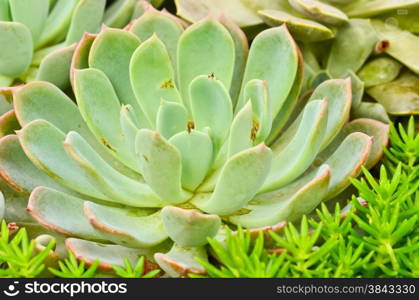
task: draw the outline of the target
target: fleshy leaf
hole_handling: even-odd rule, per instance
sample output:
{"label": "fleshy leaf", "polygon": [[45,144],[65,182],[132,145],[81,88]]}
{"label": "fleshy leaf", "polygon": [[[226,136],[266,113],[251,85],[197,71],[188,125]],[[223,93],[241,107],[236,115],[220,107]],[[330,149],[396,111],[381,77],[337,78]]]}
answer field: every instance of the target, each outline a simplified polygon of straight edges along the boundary
{"label": "fleshy leaf", "polygon": [[184,130],[170,138],[169,143],[175,146],[180,151],[182,164],[182,173],[181,182],[183,187],[188,190],[194,191],[204,179],[212,164],[213,158],[213,146],[212,141],[208,134],[194,130],[188,131]]}
{"label": "fleshy leaf", "polygon": [[373,20],[372,23],[377,32],[378,36],[381,41],[386,41],[390,45],[384,50],[387,54],[393,57],[402,63],[411,70],[417,74],[419,74],[419,61],[417,58],[417,49],[419,49],[419,37],[407,31],[400,30],[400,29],[392,25],[384,23],[378,20]]}
{"label": "fleshy leaf", "polygon": [[84,211],[91,225],[109,240],[121,245],[134,248],[147,248],[155,246],[161,243],[168,237],[164,230],[161,217],[159,212],[152,214],[147,213],[147,211],[139,209],[134,209],[111,207],[101,205],[86,201],[84,204]]}
{"label": "fleshy leaf", "polygon": [[36,45],[36,50],[49,45],[54,42],[59,42],[64,39],[71,21],[73,12],[76,6],[80,2],[77,0],[57,0],[57,2],[54,6],[47,19],[43,30],[41,36]]}
{"label": "fleshy leaf", "polygon": [[188,119],[188,114],[186,110],[182,104],[173,102],[162,101],[159,108],[157,115],[156,126],[157,131],[164,137],[168,139],[177,133],[187,129]]}
{"label": "fleshy leaf", "polygon": [[[359,70],[370,55],[377,41],[377,37],[374,29],[369,20],[357,19],[351,19],[348,23],[339,28],[336,38],[334,39],[330,54],[327,63],[327,69],[332,76],[340,78],[346,74],[350,70],[356,72]],[[355,47],[352,45],[358,45]]]}
{"label": "fleshy leaf", "polygon": [[[331,170],[331,178],[325,200],[330,200],[346,188],[350,183],[350,177],[356,177],[361,171],[362,165],[367,161],[372,145],[372,138],[361,132],[356,132],[348,135],[343,141],[337,149],[324,163],[330,166]],[[343,161],[342,157],[346,157]]]}
{"label": "fleshy leaf", "polygon": [[139,37],[143,41],[147,41],[153,34],[157,35],[158,39],[164,44],[168,54],[170,57],[170,61],[176,70],[177,56],[177,45],[180,37],[183,32],[183,28],[177,21],[166,15],[150,7],[145,13],[132,24],[130,31]]}
{"label": "fleshy leaf", "polygon": [[211,74],[224,85],[227,90],[230,88],[234,69],[234,57],[235,53],[233,40],[228,31],[220,24],[212,19],[207,19],[194,24],[187,28],[179,40],[177,52],[177,59],[179,87],[185,107],[190,110],[189,86],[192,80],[201,75],[207,75]]}
{"label": "fleshy leaf", "polygon": [[175,85],[174,71],[168,54],[162,41],[155,35],[141,44],[137,49],[132,56],[130,64],[130,75],[131,85],[135,95],[138,100],[141,107],[154,129],[156,121],[161,99],[168,101],[181,103],[180,95]]}
{"label": "fleshy leaf", "polygon": [[0,139],[0,175],[8,184],[21,193],[28,195],[32,190],[38,186],[42,186],[49,187],[60,190],[67,190],[61,186],[49,176],[37,168],[28,158],[23,151],[16,135],[10,135]]}
{"label": "fleshy leaf", "polygon": [[280,26],[282,27],[269,29],[264,31],[255,38],[250,49],[249,55],[244,76],[243,83],[238,105],[236,107],[236,113],[240,110],[248,100],[244,98],[245,96],[244,88],[249,81],[253,79],[258,79],[266,82],[268,89],[268,94],[272,117],[275,117],[280,110],[292,88],[297,73],[298,61],[297,46],[285,26]]}
{"label": "fleshy leaf", "polygon": [[0,52],[0,73],[5,76],[16,77],[22,74],[28,70],[32,59],[33,45],[31,33],[26,26],[20,23],[12,22],[0,22],[0,44],[2,48]]}
{"label": "fleshy leaf", "polygon": [[334,25],[338,25],[348,21],[348,17],[339,9],[333,6],[314,0],[289,0],[289,2],[295,10],[312,19],[324,23]]}
{"label": "fleshy leaf", "polygon": [[328,102],[328,114],[327,127],[325,131],[324,140],[321,149],[324,149],[333,139],[337,135],[344,124],[348,121],[350,112],[352,96],[351,91],[351,83],[350,79],[342,80],[344,79],[333,79],[324,82],[317,87],[311,96],[309,100],[322,99],[326,98]]}
{"label": "fleshy leaf", "polygon": [[269,9],[265,10],[262,10],[258,12],[264,21],[271,26],[279,26],[285,23],[289,31],[295,39],[302,41],[308,41],[313,42],[331,39],[334,35],[333,31],[327,27],[319,23],[309,20],[297,17],[284,11],[274,10]]}
{"label": "fleshy leaf", "polygon": [[419,114],[419,76],[409,71],[406,71],[401,74],[399,78],[392,82],[376,86],[368,89],[367,93],[375,99],[379,103],[384,106],[388,113],[394,115],[400,115]]}
{"label": "fleshy leaf", "polygon": [[346,124],[342,129],[338,135],[333,141],[316,159],[316,163],[319,164],[323,163],[331,154],[333,154],[347,136],[352,133],[357,132],[365,133],[367,136],[373,137],[372,146],[367,160],[365,163],[365,167],[369,169],[373,167],[382,157],[384,153],[382,149],[388,145],[388,138],[389,126],[381,122],[371,119],[367,119],[363,118],[354,120]]}
{"label": "fleshy leaf", "polygon": [[70,69],[72,58],[77,44],[73,44],[73,45],[60,49],[51,53],[44,58],[41,63],[38,71],[36,76],[36,80],[52,82],[56,86],[63,90],[64,90],[70,87]]}
{"label": "fleshy leaf", "polygon": [[367,88],[381,84],[384,84],[393,81],[399,75],[402,65],[393,59],[389,57],[379,57],[369,62],[360,70],[358,74],[360,79],[364,82],[366,88]]}
{"label": "fleshy leaf", "polygon": [[377,15],[388,11],[400,9],[406,9],[417,6],[419,4],[419,0],[372,0],[368,1],[351,1],[352,3],[344,7],[345,12],[351,17],[368,17]]}
{"label": "fleshy leaf", "polygon": [[80,0],[75,8],[73,13],[69,30],[68,30],[65,42],[66,45],[70,45],[80,40],[85,32],[96,33],[100,30],[100,26],[102,22],[106,1],[107,0]]}
{"label": "fleshy leaf", "polygon": [[99,190],[92,186],[86,178],[82,169],[69,157],[64,149],[63,144],[65,138],[65,134],[50,123],[44,120],[35,120],[24,127],[18,134],[19,140],[26,154],[36,166],[58,182],[67,187],[83,194],[101,199],[107,199]]}
{"label": "fleshy leaf", "polygon": [[328,101],[315,100],[307,104],[303,112],[302,119],[294,136],[286,146],[282,150],[275,154],[273,158],[271,170],[263,186],[262,191],[265,192],[279,188],[293,181],[307,169],[314,160],[316,155],[320,150],[325,134],[325,130],[328,120]]}
{"label": "fleshy leaf", "polygon": [[75,132],[70,132],[67,136],[64,145],[65,149],[70,156],[84,171],[90,183],[97,188],[108,197],[106,200],[113,202],[136,207],[161,207],[163,203],[151,190],[149,186],[122,174],[117,171],[105,162],[90,146],[80,135]]}
{"label": "fleshy leaf", "polygon": [[89,67],[101,70],[107,77],[112,84],[114,90],[121,104],[128,104],[133,107],[137,115],[138,120],[147,127],[151,126],[144,117],[142,110],[134,94],[131,86],[129,65],[134,52],[140,44],[140,40],[133,34],[129,32],[117,29],[105,28],[96,38],[91,47],[89,58]]}
{"label": "fleshy leaf", "polygon": [[161,216],[165,229],[171,239],[180,246],[187,247],[199,247],[207,244],[207,238],[213,238],[217,233],[221,224],[221,219],[216,215],[211,215],[203,214],[195,210],[189,210],[171,206],[167,206],[162,209]]}
{"label": "fleshy leaf", "polygon": [[197,130],[202,130],[207,127],[211,128],[211,134],[214,140],[215,154],[228,133],[228,129],[231,124],[233,116],[231,99],[228,91],[221,81],[217,80],[210,75],[208,76],[202,75],[193,80],[190,85],[190,102],[194,125]]}
{"label": "fleshy leaf", "polygon": [[190,273],[201,274],[206,274],[205,268],[196,262],[196,258],[207,260],[207,254],[205,248],[201,247],[191,248],[182,247],[178,245],[174,244],[170,251],[164,254],[162,253],[157,253],[153,256],[159,265],[169,276],[174,277],[186,276]]}
{"label": "fleshy leaf", "polygon": [[246,208],[251,212],[248,213],[229,217],[229,221],[237,225],[243,226],[247,228],[255,228],[274,225],[284,221],[294,221],[299,219],[302,215],[310,213],[322,200],[327,190],[330,178],[330,168],[325,165],[317,170],[313,170],[292,183],[280,189],[270,192],[257,195],[249,204]]}
{"label": "fleshy leaf", "polygon": [[230,95],[234,105],[237,103],[241,87],[242,81],[242,77],[244,72],[249,50],[249,44],[246,36],[239,26],[223,15],[221,15],[219,19],[220,23],[223,24],[230,34],[232,38],[234,43],[235,55],[233,78],[230,89]]}
{"label": "fleshy leaf", "polygon": [[53,231],[69,236],[78,237],[91,240],[104,241],[103,237],[98,234],[90,224],[83,211],[83,199],[78,198],[46,187],[37,187],[31,194],[28,204],[27,210],[39,223]]}
{"label": "fleshy leaf", "polygon": [[128,259],[133,266],[138,260],[138,256],[144,256],[148,259],[145,263],[145,268],[155,267],[155,264],[151,262],[154,260],[153,255],[156,251],[166,251],[171,248],[165,244],[154,248],[148,248],[138,249],[129,248],[118,245],[98,243],[80,239],[72,238],[68,238],[65,242],[66,248],[72,252],[79,260],[84,260],[87,265],[91,265],[97,258],[100,262],[99,269],[106,271],[113,271],[112,265],[124,266],[124,260]]}
{"label": "fleshy leaf", "polygon": [[104,18],[104,24],[111,27],[117,28],[121,28],[127,24],[130,20],[133,13],[135,4],[136,4],[137,0],[115,0],[107,9]]}
{"label": "fleshy leaf", "polygon": [[379,103],[375,102],[362,102],[356,107],[351,109],[351,119],[366,118],[377,120],[387,124],[390,123],[390,119],[384,107],[384,106]]}
{"label": "fleshy leaf", "polygon": [[227,156],[230,157],[237,153],[252,147],[253,143],[252,137],[253,121],[253,116],[252,105],[249,101],[239,112],[235,117],[230,128],[230,135],[228,141],[228,150]]}
{"label": "fleshy leaf", "polygon": [[13,0],[9,0],[10,8],[11,15],[14,22],[20,23],[26,26],[30,30],[32,38],[33,43],[37,43],[36,42],[40,36],[47,18],[49,9],[49,0],[35,0],[29,1]]}
{"label": "fleshy leaf", "polygon": [[136,150],[140,163],[141,172],[146,182],[156,194],[160,196],[166,203],[181,203],[187,201],[189,194],[183,191],[181,185],[182,165],[180,152],[173,146],[169,144],[166,140],[162,138],[158,132],[154,132],[146,129],[141,129],[138,133],[136,139]]}
{"label": "fleshy leaf", "polygon": [[202,194],[198,194],[191,202],[202,210],[209,213],[220,215],[228,215],[244,207],[253,197],[261,187],[266,178],[269,171],[272,159],[272,151],[263,144],[261,144],[252,148],[245,150],[234,155],[228,160],[222,169],[216,184],[214,192],[208,195]]}

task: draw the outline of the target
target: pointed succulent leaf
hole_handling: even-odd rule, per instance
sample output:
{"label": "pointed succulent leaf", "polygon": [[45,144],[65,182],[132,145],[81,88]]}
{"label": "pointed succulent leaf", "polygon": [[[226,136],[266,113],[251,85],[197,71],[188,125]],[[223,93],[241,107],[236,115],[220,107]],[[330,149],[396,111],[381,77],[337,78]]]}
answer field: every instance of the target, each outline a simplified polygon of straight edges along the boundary
{"label": "pointed succulent leaf", "polygon": [[267,225],[274,225],[284,221],[294,221],[299,219],[302,215],[310,213],[322,200],[328,188],[330,177],[330,169],[326,164],[320,168],[309,172],[294,182],[280,189],[270,192],[257,195],[246,207],[249,211],[249,213],[229,217],[229,221],[234,224],[243,226],[247,228],[254,228],[263,227]]}
{"label": "pointed succulent leaf", "polygon": [[220,228],[221,220],[217,215],[211,215],[203,214],[195,210],[189,210],[171,206],[167,206],[162,209],[161,216],[165,229],[171,239],[180,246],[187,247],[199,247],[207,244],[207,238],[211,238],[215,236]]}
{"label": "pointed succulent leaf", "polygon": [[359,132],[364,133],[369,136],[373,137],[373,141],[371,149],[367,160],[364,165],[369,169],[373,167],[382,157],[384,153],[382,149],[388,145],[388,139],[389,127],[388,125],[376,120],[363,118],[354,120],[346,124],[342,129],[338,135],[327,148],[323,151],[319,155],[316,159],[317,164],[323,163],[329,156],[333,154],[347,136],[352,133]]}
{"label": "pointed succulent leaf", "polygon": [[249,101],[239,112],[235,117],[233,121],[230,129],[230,133],[228,141],[228,151],[227,156],[230,157],[237,153],[252,147],[253,143],[252,136],[252,130],[254,127],[253,120],[253,116],[252,105]]}
{"label": "pointed succulent leaf", "polygon": [[327,127],[325,131],[324,140],[320,149],[324,149],[333,139],[337,135],[344,124],[348,121],[351,105],[352,96],[351,91],[351,79],[342,80],[344,79],[334,79],[326,81],[318,86],[314,91],[310,98],[310,100],[326,98],[328,102],[328,108]]}
{"label": "pointed succulent leaf", "polygon": [[419,5],[419,0],[372,0],[370,1],[351,1],[352,3],[344,7],[345,12],[351,17],[368,17],[378,15],[388,11],[400,9],[407,9]]}
{"label": "pointed succulent leaf", "polygon": [[14,104],[16,115],[21,125],[24,126],[34,120],[41,119],[48,121],[63,132],[76,131],[82,135],[98,152],[109,163],[115,168],[127,173],[127,168],[122,168],[120,163],[109,153],[109,149],[93,136],[83,119],[78,108],[71,99],[67,96],[59,89],[50,83],[44,82],[32,82],[19,89],[14,93]]}
{"label": "pointed succulent leaf", "polygon": [[358,106],[361,102],[364,95],[364,88],[365,86],[364,81],[359,78],[353,71],[349,71],[347,75],[347,76],[342,77],[345,78],[350,77],[351,81],[351,93],[352,91],[351,109],[352,109]]}
{"label": "pointed succulent leaf", "polygon": [[295,80],[289,93],[280,111],[271,122],[270,132],[266,140],[267,144],[269,145],[277,139],[283,129],[291,119],[290,117],[294,111],[298,110],[298,104],[304,80],[304,67],[303,58],[301,52],[297,50],[298,56],[298,65]]}
{"label": "pointed succulent leaf", "polygon": [[173,102],[162,101],[160,105],[159,109],[157,113],[156,126],[157,131],[161,134],[164,138],[169,139],[175,134],[187,129],[188,119],[188,114],[186,110],[183,105],[179,103]]}
{"label": "pointed succulent leaf", "polygon": [[418,87],[419,81],[419,75],[413,73],[409,71],[404,71],[399,77],[398,79],[388,83],[375,86],[367,89],[367,93],[383,106],[388,113],[392,115],[400,115],[419,114],[419,91]]}
{"label": "pointed succulent leaf", "polygon": [[73,44],[73,45],[60,49],[51,53],[44,58],[41,63],[38,71],[36,76],[36,80],[43,81],[47,81],[52,83],[63,91],[70,87],[70,69],[72,58],[77,44]]}
{"label": "pointed succulent leaf", "polygon": [[150,8],[139,18],[132,24],[130,31],[139,37],[141,41],[145,41],[149,39],[153,34],[157,35],[158,39],[164,44],[168,54],[171,62],[176,70],[177,56],[177,45],[180,37],[183,32],[182,26],[175,20],[169,16],[162,13],[158,11],[153,8]]}
{"label": "pointed succulent leaf", "polygon": [[49,14],[47,18],[41,35],[36,45],[36,49],[39,49],[54,42],[58,42],[63,39],[64,39],[71,22],[73,12],[76,6],[80,2],[77,0],[57,0],[57,2],[52,9]]}
{"label": "pointed succulent leaf", "polygon": [[[372,144],[372,138],[361,132],[355,132],[348,135],[343,141],[337,149],[324,163],[330,166],[331,170],[331,177],[327,193],[324,200],[330,200],[346,188],[350,183],[350,177],[356,177],[361,171],[362,165],[366,162],[369,155]],[[341,158],[343,157],[347,158],[344,160]]]}
{"label": "pointed succulent leaf", "polygon": [[109,7],[106,12],[104,16],[104,24],[110,27],[120,28],[126,25],[130,20],[132,16],[134,9],[135,3],[136,5],[137,0],[115,0]]}
{"label": "pointed succulent leaf", "polygon": [[[330,55],[329,55],[327,63],[327,69],[332,76],[341,78],[343,76],[350,70],[357,72],[362,66],[370,55],[377,41],[377,37],[374,29],[369,20],[357,19],[351,19],[348,23],[339,28],[337,35],[333,42]],[[357,47],[353,47],[353,45],[357,45]]]}
{"label": "pointed succulent leaf", "polygon": [[272,117],[271,113],[272,109],[271,104],[269,101],[268,88],[266,82],[259,80],[255,79],[248,82],[244,88],[244,98],[250,100],[252,105],[254,128],[253,136],[254,144],[258,144],[264,141],[268,136],[271,129],[272,123]]}
{"label": "pointed succulent leaf", "polygon": [[333,31],[327,27],[317,22],[297,17],[287,12],[278,10],[266,9],[258,12],[261,17],[268,25],[273,26],[277,26],[281,25],[286,24],[289,31],[295,39],[302,41],[306,41],[313,42],[331,39],[334,35]]}
{"label": "pointed succulent leaf", "polygon": [[416,49],[419,49],[419,37],[405,30],[401,30],[395,26],[388,24],[386,24],[381,21],[377,20],[373,20],[372,24],[377,32],[378,36],[381,41],[386,41],[389,45],[385,49],[385,53],[386,53],[399,61],[411,70],[417,74],[419,74],[419,63],[417,57],[417,53]]}
{"label": "pointed succulent leaf", "polygon": [[328,119],[328,101],[315,100],[306,105],[301,121],[295,134],[286,147],[274,155],[271,170],[263,186],[262,191],[265,192],[279,188],[291,182],[303,173],[310,165],[319,151],[324,139],[325,131]]}
{"label": "pointed succulent leaf", "polygon": [[198,258],[202,260],[207,260],[207,254],[205,248],[201,247],[197,247],[191,248],[184,247],[174,244],[170,251],[164,254],[162,253],[156,253],[154,257],[156,261],[159,265],[169,276],[174,277],[186,276],[190,273],[201,274],[206,274],[205,268],[200,265],[196,260]]}
{"label": "pointed succulent leaf", "polygon": [[360,70],[358,74],[360,79],[364,82],[366,88],[390,82],[396,79],[400,72],[402,67],[402,65],[395,60],[389,57],[379,57],[370,61]]}
{"label": "pointed succulent leaf", "polygon": [[110,207],[86,201],[84,204],[84,211],[91,225],[103,236],[109,240],[121,245],[134,248],[147,248],[155,246],[161,243],[168,237],[164,229],[161,216],[159,212],[150,214],[147,210]]}
{"label": "pointed succulent leaf", "polygon": [[231,214],[245,206],[253,197],[261,187],[266,178],[269,171],[272,159],[272,151],[263,144],[254,147],[238,153],[231,157],[226,163],[222,169],[217,181],[214,192],[210,195],[202,195],[198,194],[192,202],[195,206],[208,213],[220,215],[226,215]]}
{"label": "pointed succulent leaf", "polygon": [[80,0],[75,8],[73,13],[69,30],[68,30],[65,42],[66,45],[70,45],[74,43],[79,41],[85,32],[96,33],[100,30],[100,26],[102,22],[105,7],[106,3],[106,0]]}
{"label": "pointed succulent leaf", "polygon": [[[120,121],[120,103],[111,83],[104,73],[97,69],[89,68],[91,69],[76,70],[74,76],[74,89],[80,112],[90,129],[96,137],[111,153],[117,157],[128,167],[134,170],[138,170],[137,161],[134,154],[129,151],[123,142],[123,136]],[[100,86],[100,89],[96,88]]]}
{"label": "pointed succulent leaf", "polygon": [[272,109],[271,112],[273,118],[277,115],[284,103],[292,87],[297,73],[298,61],[297,46],[285,26],[280,26],[282,27],[265,30],[256,37],[251,46],[244,76],[242,89],[238,104],[236,107],[236,113],[240,110],[248,100],[244,98],[245,94],[244,88],[249,81],[253,79],[263,80],[267,83],[269,102]]}
{"label": "pointed succulent leaf", "polygon": [[230,88],[234,69],[234,58],[235,52],[233,39],[227,30],[219,23],[212,19],[208,18],[193,25],[186,29],[180,38],[177,51],[177,59],[179,87],[185,107],[190,109],[190,104],[189,87],[192,80],[201,75],[207,75],[211,74],[224,85],[227,90]]}
{"label": "pointed succulent leaf", "polygon": [[100,70],[104,72],[110,81],[121,104],[129,104],[134,108],[138,115],[138,120],[147,124],[146,120],[142,120],[143,116],[138,101],[133,92],[131,85],[129,65],[134,52],[140,44],[140,40],[133,34],[129,32],[117,29],[105,28],[96,38],[91,47],[89,58],[89,66]]}
{"label": "pointed succulent leaf", "polygon": [[185,130],[170,138],[169,143],[175,146],[180,152],[182,164],[182,173],[181,182],[183,187],[188,190],[193,191],[199,186],[207,174],[212,164],[213,158],[213,145],[211,139],[207,133],[194,130],[189,132]]}
{"label": "pointed succulent leaf", "polygon": [[17,136],[15,135],[9,135],[0,139],[0,175],[8,184],[21,193],[28,195],[32,190],[38,186],[42,186],[49,187],[60,190],[67,190],[46,174],[40,170],[31,162],[22,149]]}
{"label": "pointed succulent leaf", "polygon": [[28,70],[32,59],[33,45],[31,34],[28,28],[23,24],[15,22],[0,22],[0,44],[2,48],[0,52],[0,73],[6,76],[16,77],[24,73]]}
{"label": "pointed succulent leaf", "polygon": [[45,22],[47,18],[49,9],[49,0],[37,0],[29,1],[9,0],[10,6],[10,10],[11,16],[14,22],[20,23],[26,26],[31,32],[32,39],[35,44],[38,39],[44,27]]}
{"label": "pointed succulent leaf", "polygon": [[232,107],[232,103],[228,91],[221,81],[215,78],[211,75],[208,76],[202,75],[193,80],[190,85],[190,101],[192,114],[195,128],[198,130],[202,130],[207,127],[211,128],[211,133],[214,140],[215,147],[217,151],[224,140],[228,133],[228,129],[231,124],[233,116]]}
{"label": "pointed succulent leaf", "polygon": [[86,239],[100,241],[104,240],[93,228],[84,214],[83,207],[83,199],[78,198],[59,191],[41,186],[36,188],[31,194],[29,200],[27,209],[31,216],[36,219],[39,223],[53,231],[64,235],[78,237]]}
{"label": "pointed succulent leaf", "polygon": [[71,63],[70,72],[70,76],[71,84],[74,85],[74,71],[78,69],[85,69],[89,67],[88,59],[91,47],[97,35],[93,34],[85,33],[81,39],[76,45],[72,59]]}
{"label": "pointed succulent leaf", "polygon": [[233,39],[235,52],[235,60],[234,65],[233,78],[230,89],[230,95],[234,105],[237,103],[241,87],[243,77],[242,79],[248,55],[249,49],[249,44],[247,38],[245,34],[238,25],[223,15],[221,15],[219,19],[220,23],[227,29]]}
{"label": "pointed succulent leaf", "polygon": [[181,203],[186,201],[190,195],[182,190],[181,183],[182,167],[181,154],[175,147],[171,145],[157,132],[145,129],[141,129],[138,133],[136,139],[136,150],[140,165],[141,172],[146,182],[156,194],[160,196],[166,203]]}
{"label": "pointed succulent leaf", "polygon": [[137,207],[161,207],[163,203],[151,190],[148,186],[140,182],[122,174],[114,169],[101,158],[80,135],[73,131],[68,134],[64,143],[64,147],[70,157],[84,170],[89,182],[107,196],[105,200],[116,203]]}
{"label": "pointed succulent leaf", "polygon": [[109,271],[113,271],[112,266],[116,265],[124,267],[124,261],[127,259],[133,265],[137,262],[139,256],[144,256],[148,259],[145,262],[145,271],[151,268],[155,269],[156,265],[151,261],[154,261],[153,254],[157,251],[168,251],[171,245],[167,246],[165,242],[160,246],[149,248],[129,248],[118,245],[98,243],[80,239],[72,238],[65,239],[65,247],[70,251],[79,259],[85,261],[87,265],[91,265],[96,260],[100,260],[99,268],[100,270]]}
{"label": "pointed succulent leaf", "polygon": [[175,85],[174,70],[165,46],[161,40],[155,34],[139,46],[132,56],[130,64],[130,78],[134,93],[139,102],[141,107],[154,129],[156,121],[161,99],[168,101],[181,103],[180,95]]}
{"label": "pointed succulent leaf", "polygon": [[338,25],[348,21],[348,16],[339,9],[331,5],[314,0],[289,0],[289,2],[295,10],[308,17],[319,22],[334,25]]}
{"label": "pointed succulent leaf", "polygon": [[79,167],[67,154],[63,147],[63,143],[65,139],[65,134],[50,123],[44,120],[35,120],[24,127],[18,134],[19,140],[26,154],[37,167],[61,184],[82,194],[102,199],[106,198],[102,193],[91,185],[84,175],[83,171]]}

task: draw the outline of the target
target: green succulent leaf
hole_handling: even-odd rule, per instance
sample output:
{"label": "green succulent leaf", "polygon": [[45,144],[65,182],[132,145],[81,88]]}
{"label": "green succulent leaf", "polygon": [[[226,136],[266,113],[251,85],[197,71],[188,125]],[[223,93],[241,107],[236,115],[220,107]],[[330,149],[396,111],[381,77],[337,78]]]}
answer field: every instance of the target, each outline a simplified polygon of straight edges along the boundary
{"label": "green succulent leaf", "polygon": [[135,51],[132,56],[130,64],[130,78],[134,93],[139,102],[142,109],[153,126],[155,128],[156,121],[161,99],[171,102],[176,102],[181,103],[180,95],[176,87],[173,67],[164,43],[155,35],[141,44]]}
{"label": "green succulent leaf", "polygon": [[16,77],[26,72],[28,69],[32,60],[33,44],[31,33],[27,27],[21,23],[13,22],[0,22],[0,44],[2,45],[2,49],[0,53],[0,74],[11,77]]}
{"label": "green succulent leaf", "polygon": [[[182,165],[181,152],[166,140],[157,132],[145,129],[141,129],[138,133],[136,139],[136,152],[139,160],[141,172],[145,180],[154,192],[158,195],[167,203],[179,204],[184,202],[188,199],[189,194],[183,190],[181,185]],[[164,164],[164,168],[160,167]]]}
{"label": "green succulent leaf", "polygon": [[[212,75],[221,82],[225,89],[229,90],[231,85],[234,68],[234,57],[235,53],[233,40],[226,28],[212,19],[206,19],[187,28],[184,33],[180,38],[177,51],[178,58],[177,59],[179,87],[185,107],[190,109],[191,105],[191,101],[189,93],[189,88],[192,80],[201,75]],[[223,53],[222,57],[219,53]]]}
{"label": "green succulent leaf", "polygon": [[202,210],[206,212],[223,216],[230,214],[238,210],[248,203],[261,187],[266,178],[269,171],[272,159],[272,154],[270,149],[263,144],[254,147],[238,153],[231,157],[226,163],[221,171],[214,191],[212,195],[198,194],[191,202]]}
{"label": "green succulent leaf", "polygon": [[[164,227],[170,238],[176,243],[184,247],[199,247],[207,244],[207,239],[215,236],[220,228],[221,220],[217,215],[209,215],[200,213],[195,210],[188,210],[171,206],[166,206],[161,210],[161,215]],[[188,232],[187,236],[184,232]]]}

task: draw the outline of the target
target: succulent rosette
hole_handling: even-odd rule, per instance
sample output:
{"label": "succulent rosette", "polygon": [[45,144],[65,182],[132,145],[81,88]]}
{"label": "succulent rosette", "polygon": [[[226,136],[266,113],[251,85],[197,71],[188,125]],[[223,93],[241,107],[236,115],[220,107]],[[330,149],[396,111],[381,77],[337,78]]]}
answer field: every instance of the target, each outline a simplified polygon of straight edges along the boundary
{"label": "succulent rosette", "polygon": [[419,78],[418,54],[419,42],[419,22],[416,18],[419,14],[419,0],[400,0],[275,0],[253,1],[234,0],[230,1],[176,0],[177,12],[183,18],[191,22],[195,22],[205,17],[210,13],[215,15],[224,14],[238,24],[251,36],[268,26],[276,26],[286,24],[291,34],[299,43],[305,59],[305,73],[304,90],[312,90],[322,81],[332,78],[352,78],[353,99],[351,115],[352,119],[367,117],[389,123],[389,115],[395,117],[415,114],[419,114],[419,93],[416,88]]}
{"label": "succulent rosette", "polygon": [[191,272],[200,273],[204,271],[194,258],[206,259],[207,237],[221,236],[225,226],[237,226],[257,230],[281,228],[285,221],[293,221],[312,211],[320,202],[332,199],[349,185],[351,177],[358,175],[362,165],[372,167],[382,155],[382,146],[387,143],[387,125],[371,119],[359,119],[348,123],[352,98],[350,78],[325,80],[310,95],[300,96],[303,79],[303,60],[298,47],[285,26],[265,30],[255,37],[249,51],[247,40],[239,27],[225,18],[207,18],[184,29],[181,22],[172,16],[149,8],[142,16],[124,29],[103,28],[98,35],[86,34],[76,46],[71,66],[71,80],[77,104],[52,83],[38,81],[27,84],[13,91],[13,105],[22,130],[0,139],[0,174],[17,192],[30,195],[27,211],[40,224],[67,237],[66,246],[78,256],[90,261],[99,256],[103,267],[122,262],[122,258],[143,255],[156,262],[169,276],[179,276]]}

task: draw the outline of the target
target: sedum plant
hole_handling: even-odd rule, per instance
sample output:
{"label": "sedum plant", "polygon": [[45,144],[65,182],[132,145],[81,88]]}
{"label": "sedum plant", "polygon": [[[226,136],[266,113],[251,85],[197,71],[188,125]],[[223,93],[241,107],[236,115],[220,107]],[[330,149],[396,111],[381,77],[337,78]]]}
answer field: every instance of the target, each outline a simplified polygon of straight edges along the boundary
{"label": "sedum plant", "polygon": [[352,100],[350,79],[333,79],[321,83],[309,98],[300,97],[303,74],[303,60],[298,48],[285,26],[262,31],[254,40],[249,51],[246,37],[236,25],[225,18],[203,20],[185,29],[178,19],[149,7],[141,17],[124,29],[103,28],[98,35],[86,34],[75,49],[70,76],[77,105],[58,88],[47,82],[32,82],[14,90],[13,105],[22,130],[0,139],[0,175],[17,191],[30,195],[27,210],[34,219],[51,230],[69,237],[65,242],[68,249],[88,263],[100,258],[102,268],[125,264],[123,257],[129,257],[132,264],[141,254],[154,261],[171,277],[206,271],[194,258],[207,259],[206,243],[209,237],[223,238],[226,227],[240,226],[258,231],[281,229],[285,221],[293,221],[310,212],[321,202],[332,199],[350,184],[350,178],[358,175],[362,165],[372,167],[382,155],[382,148],[387,142],[388,125],[369,119],[362,119],[347,123]]}

